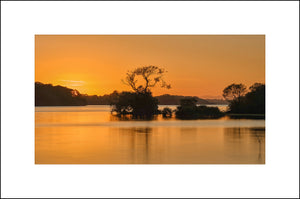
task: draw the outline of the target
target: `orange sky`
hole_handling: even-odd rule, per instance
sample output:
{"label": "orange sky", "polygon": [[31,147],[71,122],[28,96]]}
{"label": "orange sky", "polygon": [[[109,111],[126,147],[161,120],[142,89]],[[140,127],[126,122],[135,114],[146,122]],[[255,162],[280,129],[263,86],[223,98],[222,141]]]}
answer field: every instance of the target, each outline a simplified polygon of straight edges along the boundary
{"label": "orange sky", "polygon": [[127,71],[142,66],[153,65],[165,68],[168,72],[165,76],[165,80],[172,85],[171,89],[156,88],[152,89],[153,95],[168,94],[197,96],[207,98],[221,97],[223,88],[232,83],[242,83],[249,87],[256,82],[265,83],[265,35],[35,35],[35,80],[44,83],[51,83],[54,85],[61,85],[76,89],[85,94],[94,94],[99,95],[108,94],[116,90],[121,91],[131,89],[122,83],[121,79],[124,79]]}

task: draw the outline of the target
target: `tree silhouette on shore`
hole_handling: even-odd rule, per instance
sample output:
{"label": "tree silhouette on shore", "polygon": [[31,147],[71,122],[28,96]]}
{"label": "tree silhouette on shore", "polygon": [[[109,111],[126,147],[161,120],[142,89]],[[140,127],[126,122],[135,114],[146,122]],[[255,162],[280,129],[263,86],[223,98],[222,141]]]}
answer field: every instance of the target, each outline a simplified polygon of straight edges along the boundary
{"label": "tree silhouette on shore", "polygon": [[246,88],[247,87],[242,84],[232,84],[227,87],[223,90],[223,95],[226,100],[229,101],[229,113],[246,114],[265,114],[265,84],[259,83],[254,83],[253,85],[249,87],[249,91],[250,92],[246,93]]}

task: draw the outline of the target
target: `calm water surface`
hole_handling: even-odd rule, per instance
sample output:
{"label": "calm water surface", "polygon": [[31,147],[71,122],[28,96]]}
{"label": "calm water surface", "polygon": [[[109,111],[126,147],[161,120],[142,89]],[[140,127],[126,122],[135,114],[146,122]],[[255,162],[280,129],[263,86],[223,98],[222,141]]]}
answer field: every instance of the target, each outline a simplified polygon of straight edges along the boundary
{"label": "calm water surface", "polygon": [[[265,164],[265,120],[243,119],[230,119],[226,117],[214,120],[177,120],[174,118],[165,119],[160,116],[150,121],[132,121],[120,120],[110,114],[110,106],[97,105],[93,106],[71,107],[35,107],[35,160],[36,164]],[[227,106],[219,106],[220,109],[225,110]],[[175,110],[177,106],[168,106]],[[161,109],[166,106],[160,106]]]}

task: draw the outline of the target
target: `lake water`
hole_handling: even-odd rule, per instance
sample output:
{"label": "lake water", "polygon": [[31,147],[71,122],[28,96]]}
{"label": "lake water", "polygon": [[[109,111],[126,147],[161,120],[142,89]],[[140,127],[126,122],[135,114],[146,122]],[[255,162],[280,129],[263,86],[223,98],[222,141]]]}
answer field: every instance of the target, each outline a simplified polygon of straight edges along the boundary
{"label": "lake water", "polygon": [[[193,120],[178,120],[173,117],[166,120],[160,116],[150,121],[143,121],[121,120],[110,114],[111,107],[103,105],[90,106],[48,107],[35,107],[35,163],[38,164],[265,164],[265,120],[259,119],[231,119],[224,117],[219,119]],[[227,107],[220,104],[219,108],[224,111]],[[174,110],[177,106],[168,106]],[[159,106],[160,109],[167,106]]]}

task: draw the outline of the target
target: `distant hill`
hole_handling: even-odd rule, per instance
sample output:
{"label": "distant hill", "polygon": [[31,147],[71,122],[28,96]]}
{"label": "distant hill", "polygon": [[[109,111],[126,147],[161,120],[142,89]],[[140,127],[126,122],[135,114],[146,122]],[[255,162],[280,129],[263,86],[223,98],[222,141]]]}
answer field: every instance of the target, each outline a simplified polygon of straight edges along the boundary
{"label": "distant hill", "polygon": [[218,99],[204,99],[207,101],[212,104],[227,105],[229,104],[226,100]]}
{"label": "distant hill", "polygon": [[219,99],[203,99],[196,96],[187,96],[175,95],[163,94],[165,95],[156,96],[156,97],[158,100],[160,105],[178,105],[180,104],[180,100],[189,97],[193,97],[197,99],[197,103],[199,104],[203,104],[207,105],[212,104],[222,104],[226,105],[229,103],[225,100]]}
{"label": "distant hill", "polygon": [[180,100],[185,98],[192,97],[196,98],[197,99],[197,103],[200,104],[213,104],[207,100],[199,98],[200,97],[193,96],[189,96],[173,95],[165,94],[163,95],[158,96],[154,97],[157,98],[159,102],[160,105],[178,105],[180,104]]}
{"label": "distant hill", "polygon": [[87,105],[86,101],[78,91],[76,90],[61,86],[54,86],[51,84],[44,84],[40,82],[35,82],[35,106],[80,106]]}

